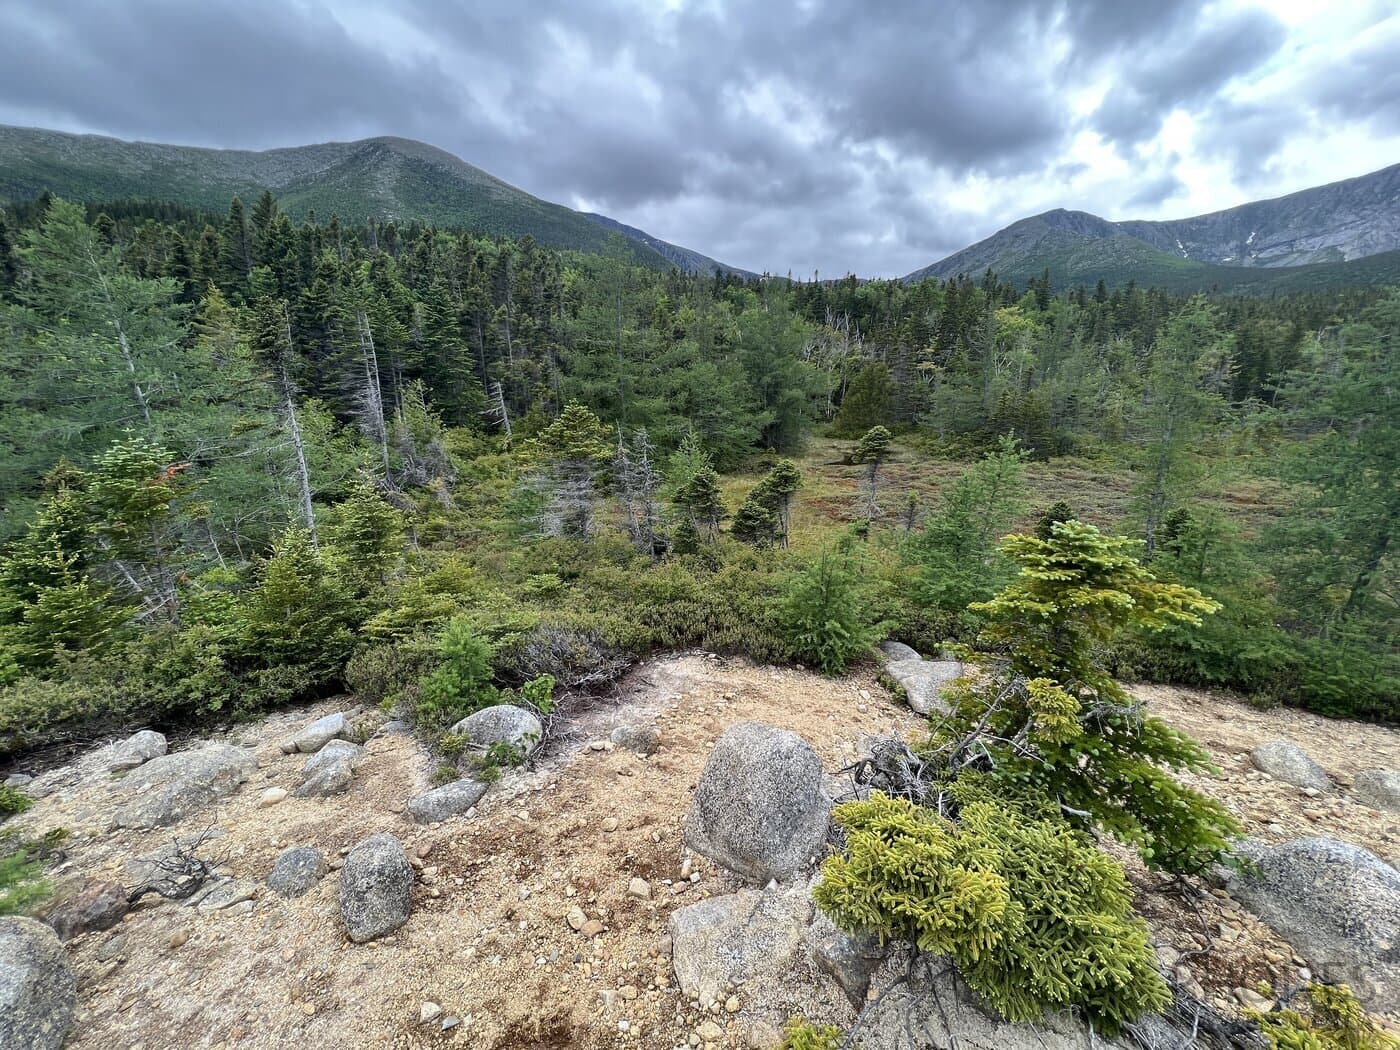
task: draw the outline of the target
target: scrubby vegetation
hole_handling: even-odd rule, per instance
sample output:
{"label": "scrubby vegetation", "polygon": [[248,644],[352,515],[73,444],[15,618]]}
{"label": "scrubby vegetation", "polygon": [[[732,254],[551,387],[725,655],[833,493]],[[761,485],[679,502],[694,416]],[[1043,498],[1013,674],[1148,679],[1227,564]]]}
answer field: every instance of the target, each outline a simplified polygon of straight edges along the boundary
{"label": "scrubby vegetation", "polygon": [[1119,631],[1197,622],[1217,605],[1189,587],[1158,581],[1138,562],[1130,540],[1103,536],[1093,527],[1072,520],[1052,522],[1039,536],[1011,535],[1000,549],[1020,569],[1017,577],[990,600],[972,606],[986,621],[981,638],[991,655],[983,674],[963,685],[950,713],[924,741],[888,741],[856,769],[857,780],[877,789],[868,800],[845,803],[834,814],[846,837],[845,851],[826,860],[814,898],[836,923],[849,931],[908,941],[920,954],[947,955],[983,999],[1007,1019],[1026,1022],[1074,1006],[1108,1034],[1170,1002],[1144,922],[1133,915],[1130,889],[1121,866],[1099,850],[1092,836],[1105,832],[1137,847],[1149,865],[1178,873],[1197,872],[1221,858],[1238,829],[1224,807],[1175,781],[1171,770],[1205,768],[1206,755],[1198,745],[1144,713],[1099,662]]}
{"label": "scrubby vegetation", "polygon": [[[1121,868],[1094,845],[1105,834],[1137,849],[1151,868],[1191,875],[1220,858],[1237,829],[1225,810],[1173,776],[1207,767],[1204,750],[1143,712],[1119,682],[1126,675],[1218,685],[1344,717],[1400,718],[1395,616],[1400,296],[1357,292],[1266,301],[1175,299],[1155,290],[1014,288],[999,281],[803,283],[657,275],[616,256],[585,256],[416,225],[291,222],[271,197],[213,218],[130,203],[112,213],[48,198],[16,210],[0,229],[0,758],[133,725],[217,722],[346,688],[411,720],[430,741],[472,711],[507,698],[547,713],[653,650],[698,647],[842,673],[889,634],[930,652],[949,645],[983,669],[954,692],[952,713],[917,741],[887,741],[859,770],[875,795],[837,810],[847,847],[828,861],[818,901],[840,925],[949,955],[988,1004],[1018,1021],[1076,1006],[1108,1033],[1167,1000]],[[1322,1046],[1341,1023],[1334,999],[1316,998],[1277,1045]],[[26,846],[2,862],[3,911],[34,899],[34,854]],[[788,1046],[833,1046],[836,1034],[795,1024]],[[479,757],[483,777],[521,757],[498,749]]]}
{"label": "scrubby vegetation", "polygon": [[[509,687],[551,673],[565,692],[594,684],[650,648],[699,645],[841,671],[885,628],[920,647],[976,641],[1012,565],[998,538],[1056,500],[1060,462],[1112,482],[1115,502],[1072,501],[1052,514],[1141,533],[1153,574],[1219,599],[1221,615],[1120,634],[1106,671],[1232,687],[1336,715],[1396,716],[1394,582],[1395,428],[1386,393],[1393,387],[1400,299],[1362,292],[1272,302],[1185,300],[1135,288],[1020,292],[996,280],[804,284],[655,275],[616,257],[581,256],[416,225],[291,222],[270,196],[220,217],[131,202],[102,211],[46,198],[13,210],[0,237],[4,547],[0,559],[0,746],[6,753],[133,722],[227,718],[346,685],[439,727]],[[811,443],[824,425],[853,444]]]}
{"label": "scrubby vegetation", "polygon": [[1346,985],[1327,985],[1314,983],[1305,988],[1294,1006],[1265,1014],[1257,1012],[1252,1014],[1272,1050],[1394,1050],[1400,1046],[1400,1040],[1380,1029],[1362,1008]]}

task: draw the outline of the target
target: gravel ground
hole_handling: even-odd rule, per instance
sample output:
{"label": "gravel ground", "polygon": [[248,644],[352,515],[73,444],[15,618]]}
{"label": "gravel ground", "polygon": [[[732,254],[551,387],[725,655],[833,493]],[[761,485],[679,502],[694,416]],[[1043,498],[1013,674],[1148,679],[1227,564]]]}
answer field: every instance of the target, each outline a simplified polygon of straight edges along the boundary
{"label": "gravel ground", "polygon": [[[175,827],[155,832],[106,831],[115,789],[95,750],[35,784],[48,794],[20,820],[33,831],[65,826],[74,834],[63,876],[127,879],[124,862],[211,825],[226,833],[208,844],[228,874],[262,883],[282,848],[313,845],[334,861],[356,841],[380,830],[399,835],[419,869],[410,921],[393,936],[361,947],[349,944],[340,925],[335,872],[302,898],[285,901],[263,888],[249,913],[200,916],[194,909],[148,898],[115,930],[84,935],[69,945],[80,977],[80,1012],[71,1046],[77,1048],[286,1047],[642,1048],[684,1046],[704,1021],[720,1026],[719,1047],[759,1045],[792,1013],[848,1024],[853,1013],[829,979],[804,970],[782,986],[740,990],[730,1005],[686,1003],[672,984],[665,927],[671,910],[738,884],[683,848],[679,828],[709,747],[727,724],[754,719],[796,730],[812,744],[830,774],[853,759],[865,737],[916,728],[918,719],[894,705],[868,672],[839,680],[690,653],[640,664],[608,695],[575,712],[532,770],[509,773],[489,791],[473,816],[426,828],[408,820],[403,804],[428,785],[434,761],[410,735],[376,736],[348,795],[257,806],[262,789],[297,786],[304,756],[284,756],[277,743],[317,716],[343,707],[344,699],[284,712],[220,737],[255,747],[261,768],[238,793]],[[1282,710],[1262,712],[1202,692],[1146,686],[1135,689],[1157,713],[1209,746],[1224,774],[1198,784],[1237,811],[1250,833],[1272,841],[1321,832],[1361,844],[1394,863],[1400,843],[1396,817],[1363,807],[1345,794],[1352,776],[1366,767],[1400,768],[1400,733]],[[1184,963],[1207,994],[1228,1006],[1234,988],[1267,979],[1280,988],[1298,979],[1301,959],[1231,901],[1199,888],[1184,896],[1128,859],[1140,900],[1167,957],[1210,945],[1213,951]],[[1251,771],[1248,748],[1279,737],[1302,744],[1343,788],[1339,795],[1315,799]],[[615,724],[655,724],[662,746],[651,758],[600,745]],[[602,927],[595,937],[574,930],[566,918],[575,906]],[[633,878],[646,879],[651,899],[628,895]],[[442,1011],[426,1023],[419,1020],[426,1002]]]}

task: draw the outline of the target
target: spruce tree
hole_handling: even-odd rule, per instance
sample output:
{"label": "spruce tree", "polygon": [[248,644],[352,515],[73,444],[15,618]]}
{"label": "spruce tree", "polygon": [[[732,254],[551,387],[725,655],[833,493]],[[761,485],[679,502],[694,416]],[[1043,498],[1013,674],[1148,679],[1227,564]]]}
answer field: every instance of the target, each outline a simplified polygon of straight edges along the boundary
{"label": "spruce tree", "polygon": [[892,438],[890,432],[884,426],[875,426],[865,433],[851,456],[852,462],[866,465],[865,483],[867,492],[866,517],[872,521],[878,516],[878,476],[880,468],[888,458]]}
{"label": "spruce tree", "polygon": [[881,426],[892,421],[892,389],[889,370],[883,363],[870,362],[851,381],[833,423],[832,432],[836,437],[855,438],[876,426]]}

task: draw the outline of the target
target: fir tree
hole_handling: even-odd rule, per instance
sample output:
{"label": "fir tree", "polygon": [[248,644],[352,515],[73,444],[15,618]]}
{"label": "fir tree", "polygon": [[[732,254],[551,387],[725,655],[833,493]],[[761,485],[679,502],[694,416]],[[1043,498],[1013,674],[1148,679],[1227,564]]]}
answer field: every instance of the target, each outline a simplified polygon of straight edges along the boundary
{"label": "fir tree", "polygon": [[872,521],[878,516],[878,476],[880,468],[888,458],[891,439],[890,433],[884,426],[875,426],[866,432],[853,452],[851,458],[852,462],[867,466],[865,481],[867,491],[866,518]]}

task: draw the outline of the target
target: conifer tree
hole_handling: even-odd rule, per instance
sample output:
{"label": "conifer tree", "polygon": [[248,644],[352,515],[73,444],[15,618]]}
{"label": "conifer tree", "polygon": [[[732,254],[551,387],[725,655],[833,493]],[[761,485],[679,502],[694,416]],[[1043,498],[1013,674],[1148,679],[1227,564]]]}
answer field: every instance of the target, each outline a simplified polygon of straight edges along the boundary
{"label": "conifer tree", "polygon": [[882,362],[871,362],[861,369],[851,381],[833,423],[832,432],[837,437],[854,438],[874,427],[890,422],[892,411],[892,394],[889,370]]}
{"label": "conifer tree", "polygon": [[891,434],[884,426],[875,426],[866,432],[852,454],[852,462],[866,465],[865,483],[867,496],[866,517],[873,522],[878,515],[878,476],[880,468],[888,458],[891,441]]}
{"label": "conifer tree", "polygon": [[687,532],[693,533],[696,542],[709,542],[714,539],[720,523],[727,515],[720,492],[719,478],[712,465],[710,457],[702,448],[694,432],[688,432],[682,440],[670,463],[670,480],[673,486],[673,502],[679,511]]}
{"label": "conifer tree", "polygon": [[606,428],[594,413],[577,402],[570,402],[555,420],[536,435],[521,444],[520,457],[535,470],[536,483],[543,487],[546,503],[541,524],[545,534],[587,538],[592,535],[594,520],[593,510],[603,467],[611,460],[613,451]]}
{"label": "conifer tree", "polygon": [[760,545],[774,543],[787,547],[791,523],[791,509],[793,498],[801,483],[801,471],[789,460],[781,460],[750,492],[737,513],[731,526],[731,534],[742,540]]}

